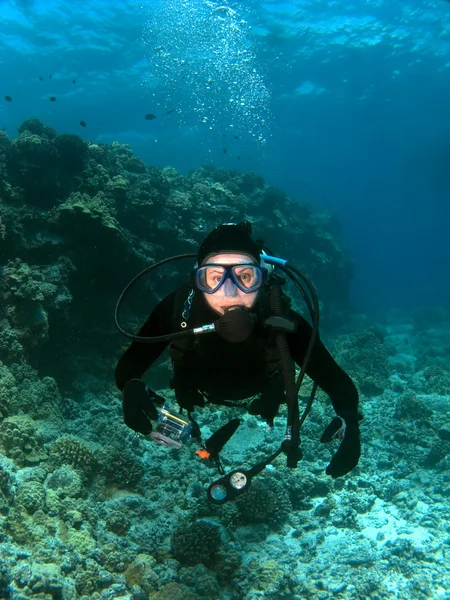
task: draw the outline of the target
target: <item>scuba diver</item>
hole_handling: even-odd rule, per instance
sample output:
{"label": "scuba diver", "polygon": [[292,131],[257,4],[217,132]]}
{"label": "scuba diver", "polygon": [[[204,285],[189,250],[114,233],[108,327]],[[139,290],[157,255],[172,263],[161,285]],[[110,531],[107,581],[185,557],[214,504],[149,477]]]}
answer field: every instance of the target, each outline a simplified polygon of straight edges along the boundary
{"label": "scuba diver", "polygon": [[[165,445],[180,447],[186,437],[193,437],[202,447],[196,452],[201,458],[214,459],[222,477],[209,487],[210,500],[221,503],[231,500],[248,488],[252,478],[282,452],[286,453],[288,467],[295,468],[302,457],[300,446],[300,430],[318,386],[330,397],[336,415],[325,430],[320,441],[326,443],[337,439],[340,443],[325,472],[334,478],[346,475],[358,464],[361,452],[359,431],[358,392],[352,380],[338,365],[318,337],[318,299],[306,276],[289,263],[267,253],[263,241],[252,239],[252,224],[245,222],[220,224],[201,243],[198,253],[172,257],[146,269],[127,285],[117,303],[115,317],[117,328],[133,342],[120,358],[115,371],[116,384],[122,393],[124,422],[131,429]],[[200,428],[192,415],[196,408],[211,405],[245,407],[251,415],[260,415],[271,428],[282,403],[288,404],[288,421],[284,440],[277,452],[248,471],[236,470],[226,476],[219,459],[220,451],[239,425],[240,419],[234,419],[211,436],[206,442],[202,442]],[[189,281],[165,297],[154,309],[136,336],[124,331],[118,323],[119,308],[128,289],[143,275],[153,268],[170,261],[188,257],[196,258],[197,262]],[[146,386],[141,377],[169,345],[173,368],[171,383],[181,413],[173,414],[163,406],[166,400]],[[301,292],[313,318],[313,325],[290,308],[290,299],[281,289],[286,281],[280,270],[289,276]],[[303,416],[299,417],[298,394],[305,372],[315,384]],[[295,364],[301,367],[299,379],[295,383]],[[300,280],[307,283],[309,294],[305,290]]]}

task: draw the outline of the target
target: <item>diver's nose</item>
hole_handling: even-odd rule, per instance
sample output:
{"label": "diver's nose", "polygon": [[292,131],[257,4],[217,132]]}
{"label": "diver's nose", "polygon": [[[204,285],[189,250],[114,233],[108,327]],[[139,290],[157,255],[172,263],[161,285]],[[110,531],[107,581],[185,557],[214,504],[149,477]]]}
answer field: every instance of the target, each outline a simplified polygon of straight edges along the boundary
{"label": "diver's nose", "polygon": [[226,297],[233,297],[238,295],[238,289],[237,287],[231,279],[228,279],[224,282],[223,287],[223,295]]}

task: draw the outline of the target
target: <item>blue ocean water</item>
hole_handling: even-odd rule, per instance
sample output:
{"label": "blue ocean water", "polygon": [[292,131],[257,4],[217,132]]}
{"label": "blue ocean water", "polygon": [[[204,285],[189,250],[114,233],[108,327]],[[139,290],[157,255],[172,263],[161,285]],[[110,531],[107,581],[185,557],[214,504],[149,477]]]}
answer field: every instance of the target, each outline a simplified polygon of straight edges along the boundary
{"label": "blue ocean water", "polygon": [[[443,0],[409,2],[393,0],[238,0],[0,0],[0,599],[103,600],[260,600],[450,600],[449,544],[450,452],[450,264],[450,81],[450,2]],[[320,337],[359,390],[362,452],[358,466],[335,480],[325,471],[332,456],[352,435],[340,427],[328,444],[320,443],[335,415],[336,400],[349,401],[340,372],[327,392],[320,390],[301,431],[303,457],[297,469],[288,468],[283,454],[264,469],[241,498],[220,507],[209,504],[206,492],[219,475],[214,465],[200,461],[195,440],[183,439],[183,448],[166,448],[126,426],[113,371],[129,344],[114,328],[114,306],[125,281],[159,257],[194,248],[203,231],[202,214],[216,215],[247,201],[263,221],[267,196],[254,176],[239,177],[201,166],[205,164],[247,174],[253,171],[300,202],[299,213],[311,221],[313,284],[319,275],[346,288],[348,263],[338,254],[334,265],[333,221],[322,214],[332,210],[341,229],[338,234],[355,263],[350,306],[345,306],[346,289],[320,295]],[[243,422],[220,456],[227,474],[248,468],[277,451],[286,434],[287,407],[283,404],[272,428],[242,407],[211,404],[194,412],[205,440],[238,416]],[[181,273],[169,268],[133,289],[121,314],[126,329],[137,330],[160,295]],[[165,355],[143,377],[175,413],[179,409],[169,381],[172,365]],[[29,129],[16,138],[21,123],[34,117],[61,133],[76,133],[90,145],[29,121]],[[306,377],[298,400],[302,413],[313,382]],[[190,294],[179,312],[187,320]],[[354,414],[343,413],[355,435]],[[130,157],[125,143],[146,163]],[[310,202],[317,210],[312,215],[302,202]]]}
{"label": "blue ocean water", "polygon": [[[200,0],[80,0],[76,2],[33,0],[0,0],[0,79],[1,83],[0,126],[13,138],[21,121],[34,115],[61,132],[73,132],[90,141],[120,141],[129,144],[147,164],[172,165],[183,173],[208,162],[228,168],[256,171],[292,196],[335,211],[343,227],[342,238],[357,262],[352,288],[353,303],[358,309],[449,305],[450,209],[450,3],[444,0],[417,2],[382,0],[342,2],[324,1],[211,2]],[[144,120],[144,114],[155,114],[156,119]]]}

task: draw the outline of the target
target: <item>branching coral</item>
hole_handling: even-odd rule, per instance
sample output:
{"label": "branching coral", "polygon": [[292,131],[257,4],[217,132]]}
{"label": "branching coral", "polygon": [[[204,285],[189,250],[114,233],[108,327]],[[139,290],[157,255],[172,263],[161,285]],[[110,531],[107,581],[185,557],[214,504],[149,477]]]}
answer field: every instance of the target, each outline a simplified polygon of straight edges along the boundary
{"label": "branching coral", "polygon": [[90,475],[96,463],[93,451],[89,445],[85,442],[72,436],[67,435],[60,438],[52,445],[51,452],[58,455],[62,463],[63,464],[67,464],[81,471],[86,475]]}
{"label": "branching coral", "polygon": [[274,480],[256,480],[247,492],[238,498],[237,503],[241,518],[244,523],[265,523],[278,524],[285,520],[292,510],[291,502],[285,489],[279,483]]}
{"label": "branching coral", "polygon": [[128,449],[121,449],[111,446],[105,446],[99,453],[97,458],[101,469],[109,481],[123,487],[136,486],[141,480],[144,474],[144,467],[137,457]]}
{"label": "branching coral", "polygon": [[197,521],[191,524],[183,524],[172,534],[172,552],[175,558],[184,565],[195,565],[199,563],[210,565],[219,550],[221,542],[221,537],[219,527],[212,523],[205,521]]}

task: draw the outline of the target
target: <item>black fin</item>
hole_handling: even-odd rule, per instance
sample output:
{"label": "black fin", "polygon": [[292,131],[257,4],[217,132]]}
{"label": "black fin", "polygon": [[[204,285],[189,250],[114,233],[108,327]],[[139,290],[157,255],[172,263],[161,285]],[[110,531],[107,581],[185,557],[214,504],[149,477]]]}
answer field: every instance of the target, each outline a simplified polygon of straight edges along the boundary
{"label": "black fin", "polygon": [[242,420],[235,418],[230,421],[214,433],[212,435],[205,443],[205,447],[210,453],[212,457],[217,456],[229,440],[233,435],[239,426]]}

